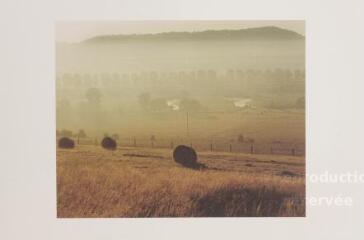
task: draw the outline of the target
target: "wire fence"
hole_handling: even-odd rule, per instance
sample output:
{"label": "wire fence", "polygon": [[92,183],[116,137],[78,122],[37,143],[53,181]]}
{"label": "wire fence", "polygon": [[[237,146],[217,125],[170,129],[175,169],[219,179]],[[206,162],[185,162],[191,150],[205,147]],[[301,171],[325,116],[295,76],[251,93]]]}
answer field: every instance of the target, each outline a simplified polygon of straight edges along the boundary
{"label": "wire fence", "polygon": [[[297,143],[281,142],[277,143],[271,142],[262,142],[240,141],[228,141],[225,139],[185,139],[181,138],[171,139],[159,139],[153,140],[146,138],[138,138],[130,137],[128,138],[116,139],[118,147],[142,148],[173,149],[179,145],[186,145],[192,147],[197,151],[223,152],[238,153],[263,154],[280,155],[305,156],[305,147],[304,143]],[[95,138],[85,138],[71,137],[75,142],[76,145],[89,145],[100,146],[101,140],[103,139]]]}

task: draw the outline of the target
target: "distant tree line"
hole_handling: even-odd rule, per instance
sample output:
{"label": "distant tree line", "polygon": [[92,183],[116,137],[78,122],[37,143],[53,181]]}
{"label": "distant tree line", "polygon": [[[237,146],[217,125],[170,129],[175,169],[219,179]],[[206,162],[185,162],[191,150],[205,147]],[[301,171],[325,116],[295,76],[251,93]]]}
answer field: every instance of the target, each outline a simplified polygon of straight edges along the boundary
{"label": "distant tree line", "polygon": [[261,91],[300,91],[304,89],[305,74],[303,70],[277,69],[258,70],[254,69],[243,70],[239,69],[230,69],[219,73],[214,70],[200,70],[193,71],[177,71],[167,72],[145,71],[137,73],[108,73],[94,74],[66,73],[57,75],[57,88],[78,87],[84,87],[88,88],[95,87],[103,88],[129,86],[158,86],[161,84],[169,84],[175,86],[177,84],[183,87],[193,86],[197,88],[202,88],[207,86],[220,88],[219,87],[235,85],[247,89],[255,89]]}

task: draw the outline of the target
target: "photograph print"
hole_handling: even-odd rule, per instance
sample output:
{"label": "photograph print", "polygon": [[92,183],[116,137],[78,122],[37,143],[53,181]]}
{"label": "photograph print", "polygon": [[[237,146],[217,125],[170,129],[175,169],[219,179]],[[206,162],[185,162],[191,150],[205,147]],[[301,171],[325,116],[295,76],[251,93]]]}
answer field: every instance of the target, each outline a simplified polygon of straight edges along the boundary
{"label": "photograph print", "polygon": [[251,21],[237,20],[233,21],[60,21],[55,23],[56,47],[56,130],[57,218],[63,218],[228,217],[305,217],[305,165],[305,21]]}

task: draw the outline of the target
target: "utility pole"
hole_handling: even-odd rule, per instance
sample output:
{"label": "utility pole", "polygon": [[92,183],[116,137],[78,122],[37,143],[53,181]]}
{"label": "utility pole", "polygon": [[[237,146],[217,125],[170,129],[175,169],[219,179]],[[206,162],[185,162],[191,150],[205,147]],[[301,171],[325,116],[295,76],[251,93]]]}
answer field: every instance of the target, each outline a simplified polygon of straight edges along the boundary
{"label": "utility pole", "polygon": [[186,125],[187,137],[189,140],[189,114],[187,111],[186,116]]}

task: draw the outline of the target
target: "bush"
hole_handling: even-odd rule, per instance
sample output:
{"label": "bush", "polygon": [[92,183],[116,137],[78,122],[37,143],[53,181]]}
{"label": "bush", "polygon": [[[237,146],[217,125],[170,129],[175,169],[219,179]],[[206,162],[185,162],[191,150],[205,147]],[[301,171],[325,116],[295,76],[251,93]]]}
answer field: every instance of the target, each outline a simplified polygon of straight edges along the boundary
{"label": "bush", "polygon": [[297,108],[305,108],[305,98],[303,97],[301,97],[297,99],[295,105]]}
{"label": "bush", "polygon": [[74,148],[75,144],[73,140],[67,137],[62,137],[58,142],[58,147],[61,148],[69,149]]}
{"label": "bush", "polygon": [[109,137],[106,137],[102,140],[101,145],[102,147],[109,150],[115,150],[117,146],[117,144],[115,140]]}
{"label": "bush", "polygon": [[64,129],[60,132],[60,135],[63,137],[72,137],[73,135],[72,131]]}
{"label": "bush", "polygon": [[80,129],[78,133],[78,137],[81,138],[86,138],[87,136],[84,130],[82,129]]}

